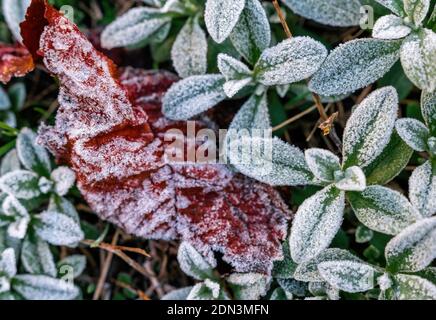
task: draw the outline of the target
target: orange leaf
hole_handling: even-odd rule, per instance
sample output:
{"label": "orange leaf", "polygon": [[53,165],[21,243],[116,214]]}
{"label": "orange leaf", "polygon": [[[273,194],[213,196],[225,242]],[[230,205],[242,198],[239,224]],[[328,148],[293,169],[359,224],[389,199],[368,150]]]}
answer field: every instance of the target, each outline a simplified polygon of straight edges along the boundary
{"label": "orange leaf", "polygon": [[6,84],[6,83],[10,81],[12,77],[23,77],[34,69],[34,65],[32,57],[29,52],[26,48],[19,45],[14,45],[4,44],[0,43],[0,81]]}

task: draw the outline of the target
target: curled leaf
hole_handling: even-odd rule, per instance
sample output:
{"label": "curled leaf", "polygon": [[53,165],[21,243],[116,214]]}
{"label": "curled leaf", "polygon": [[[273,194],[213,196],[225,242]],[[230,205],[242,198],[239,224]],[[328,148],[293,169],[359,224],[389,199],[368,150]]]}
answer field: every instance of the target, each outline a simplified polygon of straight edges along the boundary
{"label": "curled leaf", "polygon": [[0,43],[0,82],[7,83],[14,77],[22,77],[34,70],[34,63],[31,55],[30,55],[28,50],[20,45],[9,45]]}

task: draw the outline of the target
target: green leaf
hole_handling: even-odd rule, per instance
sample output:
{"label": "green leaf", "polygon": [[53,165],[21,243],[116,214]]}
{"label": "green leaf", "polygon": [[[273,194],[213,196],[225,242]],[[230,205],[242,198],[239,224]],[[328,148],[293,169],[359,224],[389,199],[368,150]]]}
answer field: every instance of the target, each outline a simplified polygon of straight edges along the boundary
{"label": "green leaf", "polygon": [[27,92],[25,84],[21,82],[19,82],[9,87],[8,92],[11,102],[14,111],[21,111],[24,107],[27,95]]}
{"label": "green leaf", "polygon": [[4,192],[11,194],[15,197],[19,199],[23,199],[28,200],[38,197],[41,193],[38,185],[39,179],[38,175],[30,171],[20,170],[16,170],[6,174],[0,178],[0,189]]}
{"label": "green leaf", "polygon": [[337,189],[344,191],[361,191],[365,190],[366,186],[366,178],[364,173],[360,167],[356,166],[348,167],[342,174],[342,172],[336,177],[336,181],[334,184]]}
{"label": "green leaf", "polygon": [[432,166],[430,161],[426,161],[425,163],[414,170],[409,180],[409,197],[412,204],[424,217],[430,217],[436,213],[436,175],[433,174]]}
{"label": "green leaf", "polygon": [[290,253],[289,242],[285,241],[282,246],[283,256],[284,256],[283,260],[277,261],[274,262],[274,267],[272,272],[272,276],[277,279],[288,279],[294,277],[294,273],[298,265],[293,261]]}
{"label": "green leaf", "polygon": [[431,132],[431,136],[436,136],[436,91],[431,93],[429,93],[424,91],[422,92],[421,101],[421,108],[423,117],[427,125]]}
{"label": "green leaf", "polygon": [[10,172],[21,169],[20,168],[20,164],[18,156],[16,149],[13,149],[6,154],[1,161],[0,170],[0,176],[2,176]]}
{"label": "green leaf", "polygon": [[28,300],[72,300],[79,296],[80,292],[78,288],[68,282],[43,275],[18,275],[13,279],[12,286],[13,290],[20,294],[23,297]]}
{"label": "green leaf", "polygon": [[374,0],[376,1],[382,5],[390,10],[398,16],[402,17],[403,16],[404,16],[403,4],[403,0]]}
{"label": "green leaf", "polygon": [[357,39],[346,43],[333,50],[319,70],[313,77],[309,84],[309,89],[321,95],[329,96],[347,94],[363,88],[379,79],[388,72],[398,59],[400,54],[401,40],[360,39]]}
{"label": "green leaf", "polygon": [[433,218],[423,219],[405,229],[388,243],[385,250],[385,257],[386,257],[388,270],[392,272],[416,272],[425,269],[436,258],[436,217]]}
{"label": "green leaf", "polygon": [[404,118],[397,120],[396,125],[396,129],[401,138],[413,149],[417,151],[422,152],[428,150],[427,142],[430,137],[430,133],[428,129],[424,124],[417,120],[413,119]]}
{"label": "green leaf", "polygon": [[341,226],[343,219],[343,213],[345,205],[345,198],[344,193],[333,186],[328,186],[303,202],[299,208],[294,219],[289,240],[292,258],[295,262],[300,263],[308,261],[315,257],[328,247]]}
{"label": "green leaf", "polygon": [[37,236],[31,237],[29,234],[24,240],[22,245],[21,254],[21,261],[23,266],[27,273],[34,274],[44,274],[51,277],[56,277],[57,272],[53,256],[51,252],[48,244]]}
{"label": "green leaf", "polygon": [[3,87],[0,86],[0,111],[4,111],[10,109],[11,105],[11,103],[7,93],[3,88]]}
{"label": "green leaf", "polygon": [[197,280],[214,279],[213,270],[216,266],[216,261],[214,260],[212,264],[208,261],[190,244],[186,242],[182,242],[179,248],[178,254],[177,256],[180,268],[188,275],[192,277]]}
{"label": "green leaf", "polygon": [[263,274],[253,273],[232,273],[227,279],[227,281],[230,285],[233,290],[234,298],[238,300],[258,300],[262,297],[266,295],[271,281],[271,277]]}
{"label": "green leaf", "polygon": [[13,278],[16,274],[17,273],[16,262],[16,258],[14,249],[10,248],[9,248],[0,253],[0,274],[5,276],[9,278]]}
{"label": "green leaf", "polygon": [[402,39],[409,35],[413,31],[409,26],[405,25],[403,19],[395,15],[388,15],[384,16],[377,20],[376,24],[374,26],[372,34],[374,38],[390,40]]}
{"label": "green leaf", "polygon": [[20,23],[24,20],[26,11],[31,1],[29,0],[2,0],[2,15],[4,16],[7,23],[14,37],[18,42],[22,41],[20,30]]}
{"label": "green leaf", "polygon": [[[239,111],[235,116],[229,128],[229,137],[244,129],[251,130],[255,129],[260,130],[267,130],[271,128],[271,124],[269,114],[266,94],[264,94],[259,96],[253,95],[246,101]],[[234,130],[235,132],[230,131]]]}
{"label": "green leaf", "polygon": [[374,235],[374,232],[366,227],[362,225],[360,225],[356,228],[355,237],[355,241],[358,243],[365,243],[370,242]]}
{"label": "green leaf", "polygon": [[410,19],[416,26],[420,26],[426,17],[429,11],[430,7],[430,0],[404,0],[404,10]]}
{"label": "green leaf", "polygon": [[323,181],[327,182],[331,182],[335,180],[335,172],[341,171],[341,167],[339,158],[335,155],[329,151],[321,149],[313,148],[305,151],[305,157],[307,164],[315,177]]}
{"label": "green leaf", "polygon": [[51,165],[49,156],[46,149],[36,143],[37,136],[33,131],[27,128],[23,128],[20,132],[17,139],[16,146],[19,158],[21,162],[26,169],[34,171],[40,175],[49,176],[51,169]]}
{"label": "green leaf", "polygon": [[232,80],[239,80],[244,79],[252,76],[252,71],[245,64],[229,55],[222,53],[218,55],[218,60],[217,64],[220,71],[225,77],[227,81]]}
{"label": "green leaf", "polygon": [[79,216],[75,207],[71,202],[66,199],[55,194],[53,194],[50,199],[49,205],[48,207],[48,211],[53,211],[61,213],[66,215],[71,218],[78,224],[80,224],[80,220]]}
{"label": "green leaf", "polygon": [[163,300],[187,300],[187,298],[190,292],[192,291],[193,287],[191,286],[187,287],[185,287],[180,289],[174,290],[168,293],[160,299]]}
{"label": "green leaf", "polygon": [[429,281],[418,276],[401,274],[393,275],[394,281],[394,299],[403,300],[436,300],[436,286]]}
{"label": "green leaf", "polygon": [[196,284],[192,289],[186,299],[187,300],[223,300],[224,298],[221,289],[220,284],[216,282],[214,282],[208,279],[207,278],[204,282]]}
{"label": "green leaf", "polygon": [[397,61],[394,65],[389,72],[385,74],[383,78],[380,79],[377,83],[379,87],[391,86],[395,87],[399,96],[400,101],[407,98],[412,91],[414,87],[413,83],[411,82],[405,74],[400,61]]}
{"label": "green leaf", "polygon": [[406,198],[398,192],[382,186],[369,186],[362,192],[353,192],[347,193],[348,199],[359,221],[371,229],[386,234],[395,235],[401,232],[402,230],[421,218],[420,214],[412,206]]}

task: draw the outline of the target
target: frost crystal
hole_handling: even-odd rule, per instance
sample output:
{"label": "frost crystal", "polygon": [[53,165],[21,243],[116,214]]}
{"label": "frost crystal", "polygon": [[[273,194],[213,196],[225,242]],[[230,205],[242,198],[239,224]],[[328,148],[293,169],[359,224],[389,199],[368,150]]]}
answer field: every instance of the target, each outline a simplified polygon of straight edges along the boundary
{"label": "frost crystal", "polygon": [[268,86],[277,85],[283,85],[293,83],[310,77],[317,71],[327,56],[327,49],[319,42],[307,37],[296,37],[282,41],[277,45],[264,51],[261,56],[255,67],[255,71],[256,79],[261,83]]}
{"label": "frost crystal", "polygon": [[421,220],[405,229],[388,243],[385,249],[385,256],[390,270],[397,272],[405,271],[406,272],[416,272],[422,270],[430,264],[436,257],[436,217]]}
{"label": "frost crystal", "polygon": [[344,157],[343,162],[345,168],[356,165],[362,168],[366,167],[380,155],[390,140],[391,135],[393,131],[398,110],[398,95],[396,91],[393,87],[386,87],[373,92],[355,110],[348,121],[344,132],[343,145],[343,151]]}
{"label": "frost crystal", "polygon": [[200,75],[206,73],[207,69],[207,48],[208,48],[206,36],[199,24],[197,18],[189,19],[178,35],[173,45],[171,52],[171,57],[175,68],[178,74],[183,78],[195,75]]}
{"label": "frost crystal", "polygon": [[323,181],[330,182],[334,181],[335,177],[334,175],[336,171],[341,170],[340,161],[338,157],[329,151],[326,150],[313,148],[305,151],[305,158],[308,166],[314,175],[319,179]]}
{"label": "frost crystal", "polygon": [[304,201],[297,211],[291,230],[290,241],[289,239],[291,253],[293,260],[298,263],[306,262],[315,257],[328,247],[342,224],[344,207],[345,207],[345,197],[344,192],[340,191],[333,186],[329,186]]}
{"label": "frost crystal", "polygon": [[404,10],[408,16],[409,16],[416,26],[420,26],[426,17],[427,14],[430,8],[430,0],[404,0]]}
{"label": "frost crystal", "polygon": [[376,38],[389,40],[400,39],[405,37],[411,33],[411,28],[403,24],[403,19],[395,15],[388,15],[382,17],[378,20],[374,26],[373,31],[373,37]]}
{"label": "frost crystal", "polygon": [[14,37],[18,42],[22,42],[22,38],[20,32],[20,28],[19,24],[24,20],[26,11],[30,4],[31,0],[2,0],[2,13]]}
{"label": "frost crystal", "polygon": [[204,16],[206,25],[209,33],[215,42],[220,43],[227,39],[230,34],[236,25],[243,10],[244,9],[246,0],[207,0],[206,3],[205,15]]}
{"label": "frost crystal", "polygon": [[409,180],[409,195],[412,205],[417,209],[418,209],[422,216],[429,217],[436,214],[436,175],[433,174],[432,169],[431,162],[427,160],[427,162],[414,170]]}
{"label": "frost crystal", "polygon": [[309,85],[310,90],[325,96],[339,95],[353,92],[366,86],[376,81],[389,71],[398,59],[400,55],[400,51],[401,41],[373,39],[357,39],[341,45],[330,53],[326,60],[317,73],[313,77]]}
{"label": "frost crystal", "polygon": [[398,192],[382,186],[369,186],[361,193],[353,193],[347,194],[352,207],[358,219],[366,226],[373,230],[391,235],[395,235],[402,231],[402,230],[421,218],[420,214],[409,202],[405,197]]}
{"label": "frost crystal", "polygon": [[51,173],[51,178],[55,183],[55,190],[58,195],[63,196],[67,194],[70,188],[74,185],[75,179],[75,174],[72,170],[67,167],[60,167],[56,169]]}
{"label": "frost crystal", "polygon": [[287,0],[282,1],[295,13],[309,19],[311,19],[323,24],[342,27],[354,26],[359,25],[361,18],[360,7],[361,9],[361,4],[359,0]]}
{"label": "frost crystal", "polygon": [[418,120],[412,119],[399,119],[396,123],[396,129],[398,133],[405,142],[413,149],[420,152],[427,150],[427,141],[430,137],[430,133],[426,126]]}
{"label": "frost crystal", "polygon": [[418,276],[413,275],[399,274],[395,274],[394,278],[396,286],[394,293],[395,293],[395,298],[401,300],[436,300],[436,286],[431,282]]}

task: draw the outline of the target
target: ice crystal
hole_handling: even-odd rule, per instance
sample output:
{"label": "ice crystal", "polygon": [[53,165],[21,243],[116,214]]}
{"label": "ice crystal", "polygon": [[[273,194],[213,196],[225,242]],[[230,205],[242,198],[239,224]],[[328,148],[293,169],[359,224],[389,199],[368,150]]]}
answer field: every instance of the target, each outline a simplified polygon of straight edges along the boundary
{"label": "ice crystal", "polygon": [[345,207],[345,197],[344,192],[340,191],[333,186],[329,186],[304,201],[297,211],[291,230],[290,241],[289,239],[291,253],[293,260],[298,263],[305,262],[315,257],[328,247],[342,224],[344,207]]}
{"label": "ice crystal", "polygon": [[374,26],[372,35],[375,38],[390,40],[403,38],[410,34],[412,30],[411,28],[404,24],[403,19],[395,15],[388,15],[382,17],[378,20]]}
{"label": "ice crystal", "polygon": [[362,88],[376,81],[389,71],[398,59],[400,55],[400,51],[401,41],[395,40],[365,39],[357,39],[341,45],[332,51],[320,69],[313,77],[309,85],[311,90],[321,95],[329,96],[350,93]]}
{"label": "ice crystal", "polygon": [[283,85],[293,83],[310,77],[319,69],[328,54],[327,49],[319,42],[307,37],[296,37],[282,41],[277,46],[264,50],[255,67],[255,71],[256,79],[261,83],[268,86],[275,85]]}
{"label": "ice crystal", "polygon": [[171,52],[171,56],[174,67],[179,75],[183,78],[195,75],[200,75],[206,73],[207,69],[207,48],[208,48],[206,36],[199,24],[197,18],[187,20],[185,25],[179,33],[173,45]]}
{"label": "ice crystal", "polygon": [[252,273],[238,274],[235,273],[230,275],[227,279],[227,282],[231,284],[237,298],[243,300],[257,300],[266,295],[268,291],[271,280],[270,277],[263,274]]}
{"label": "ice crystal", "polygon": [[386,87],[373,92],[358,106],[349,119],[345,128],[343,142],[344,166],[349,167],[355,165],[363,168],[367,166],[379,156],[390,140],[394,127],[398,109],[398,95],[396,91],[393,87]]}
{"label": "ice crystal", "polygon": [[68,282],[63,280],[57,279],[42,275],[17,275],[14,279],[13,290],[19,293],[23,297],[28,300],[69,300],[77,298],[79,294],[79,288]]}
{"label": "ice crystal", "polygon": [[346,27],[359,25],[361,18],[360,10],[361,4],[359,0],[284,0],[284,2],[293,12],[306,18],[314,20],[320,23],[332,26]]}
{"label": "ice crystal", "polygon": [[433,174],[432,169],[431,162],[427,161],[426,163],[420,166],[414,170],[410,178],[409,183],[409,194],[410,200],[413,206],[418,209],[421,214],[425,217],[429,217],[436,214],[436,175]]}
{"label": "ice crystal", "polygon": [[63,167],[59,167],[52,172],[50,176],[51,178],[55,183],[55,190],[58,195],[63,196],[67,194],[70,188],[74,185],[75,179],[75,174],[72,170],[67,167],[61,166]]}
{"label": "ice crystal", "polygon": [[321,149],[312,148],[305,151],[305,158],[308,166],[314,175],[319,179],[323,181],[329,182],[334,181],[335,177],[334,175],[336,171],[341,170],[340,161],[338,157],[329,151]]}
{"label": "ice crystal", "polygon": [[182,242],[179,247],[178,256],[178,261],[181,269],[188,275],[198,280],[203,280],[212,277],[212,271],[216,266],[216,259],[209,259],[212,264],[205,260],[205,259],[193,246],[186,242]]}
{"label": "ice crystal", "polygon": [[236,25],[243,10],[244,9],[246,0],[206,0],[206,7],[204,16],[206,25],[209,33],[215,42],[220,43],[227,39],[230,34]]}
{"label": "ice crystal", "polygon": [[436,300],[436,286],[431,282],[418,276],[402,274],[394,275],[395,285],[396,283],[395,294],[394,298],[401,300]]}
{"label": "ice crystal", "polygon": [[2,13],[15,39],[20,43],[22,39],[20,32],[20,28],[19,24],[24,20],[26,11],[30,4],[31,0],[2,0]]}
{"label": "ice crystal", "polygon": [[413,119],[409,119],[401,119],[397,120],[396,125],[396,129],[398,133],[405,142],[413,149],[420,152],[427,150],[427,141],[430,137],[430,133],[426,126],[418,120]]}

